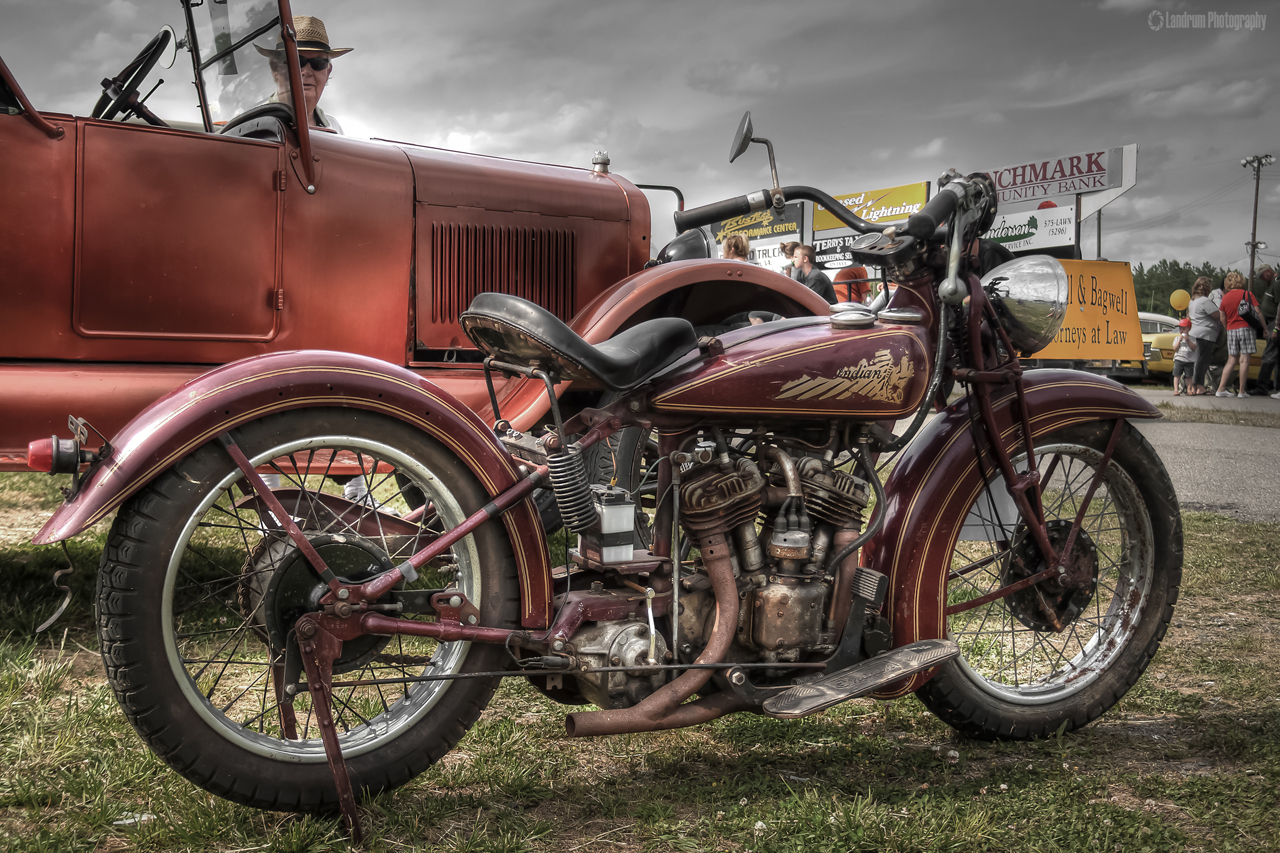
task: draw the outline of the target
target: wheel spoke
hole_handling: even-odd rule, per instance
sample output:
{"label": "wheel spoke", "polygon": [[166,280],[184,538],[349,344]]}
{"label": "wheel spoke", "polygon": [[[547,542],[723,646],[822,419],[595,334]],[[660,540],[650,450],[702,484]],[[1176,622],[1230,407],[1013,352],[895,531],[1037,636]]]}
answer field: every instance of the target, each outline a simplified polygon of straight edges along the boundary
{"label": "wheel spoke", "polygon": [[[1091,600],[1058,633],[1021,621],[1030,617],[1043,619],[1042,609],[1061,607],[1041,584],[951,617],[950,631],[964,649],[964,665],[997,695],[1058,695],[1072,692],[1082,671],[1099,666],[1121,643],[1102,643],[1111,630],[1112,616],[1135,585],[1126,544],[1135,534],[1135,510],[1118,502],[1109,477],[1094,494],[1083,520],[1080,537],[1092,542],[1096,550],[1096,579]],[[1024,575],[1009,576],[1012,553],[1039,553],[1030,543],[1028,529],[1020,523],[1014,539],[1004,542],[1013,520],[999,517],[1005,481],[999,478],[975,500],[965,522],[970,535],[956,546],[951,563],[947,599],[949,606],[984,595]],[[1091,448],[1067,445],[1040,450],[1037,461],[1046,522],[1072,524],[1097,470],[1099,453]],[[1018,608],[1026,608],[1028,615],[1018,616]],[[1014,461],[1018,470],[1026,467]],[[1026,570],[1039,571],[1029,564]]]}

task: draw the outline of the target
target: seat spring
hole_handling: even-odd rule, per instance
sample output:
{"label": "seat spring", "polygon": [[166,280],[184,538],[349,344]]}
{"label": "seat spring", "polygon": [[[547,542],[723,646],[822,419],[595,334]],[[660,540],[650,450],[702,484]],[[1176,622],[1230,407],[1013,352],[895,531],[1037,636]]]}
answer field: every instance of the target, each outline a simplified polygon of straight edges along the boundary
{"label": "seat spring", "polygon": [[575,532],[581,533],[591,528],[599,518],[592,500],[585,463],[580,450],[574,445],[562,452],[549,458],[550,476],[554,492],[564,525]]}

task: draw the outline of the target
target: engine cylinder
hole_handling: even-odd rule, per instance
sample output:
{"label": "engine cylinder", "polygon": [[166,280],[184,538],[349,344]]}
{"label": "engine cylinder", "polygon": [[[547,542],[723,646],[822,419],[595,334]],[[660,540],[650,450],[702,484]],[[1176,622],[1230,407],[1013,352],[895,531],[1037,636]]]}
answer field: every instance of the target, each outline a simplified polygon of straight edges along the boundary
{"label": "engine cylinder", "polygon": [[710,464],[694,468],[681,487],[681,521],[694,537],[700,539],[714,533],[724,534],[748,520],[753,520],[762,502],[761,495],[765,482],[756,465],[750,459],[740,458],[734,464],[732,472],[724,472],[716,465]]}

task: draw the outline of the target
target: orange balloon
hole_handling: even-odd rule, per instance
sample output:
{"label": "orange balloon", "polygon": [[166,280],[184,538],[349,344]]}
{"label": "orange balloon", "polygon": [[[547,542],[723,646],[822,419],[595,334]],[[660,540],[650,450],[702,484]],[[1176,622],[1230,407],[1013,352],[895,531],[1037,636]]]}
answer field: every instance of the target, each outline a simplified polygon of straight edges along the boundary
{"label": "orange balloon", "polygon": [[1173,292],[1170,297],[1170,305],[1176,311],[1184,311],[1188,307],[1190,300],[1189,294],[1185,290],[1179,289]]}

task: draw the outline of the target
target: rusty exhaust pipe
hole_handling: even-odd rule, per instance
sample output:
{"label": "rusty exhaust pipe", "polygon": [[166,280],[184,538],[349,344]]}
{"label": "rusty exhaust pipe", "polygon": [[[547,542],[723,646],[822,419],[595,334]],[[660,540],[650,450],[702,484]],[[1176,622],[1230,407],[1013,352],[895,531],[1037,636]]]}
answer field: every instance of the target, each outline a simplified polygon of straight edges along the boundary
{"label": "rusty exhaust pipe", "polygon": [[[713,669],[698,669],[685,672],[631,708],[571,713],[566,716],[566,731],[569,737],[585,737],[661,730],[698,724],[752,706],[735,695],[717,694],[686,705],[681,704],[705,685],[713,675]],[[731,546],[724,533],[715,533],[698,538],[701,555],[711,581],[716,604],[715,620],[708,645],[695,661],[699,664],[722,662],[732,642],[738,620],[739,602],[730,559]]]}

